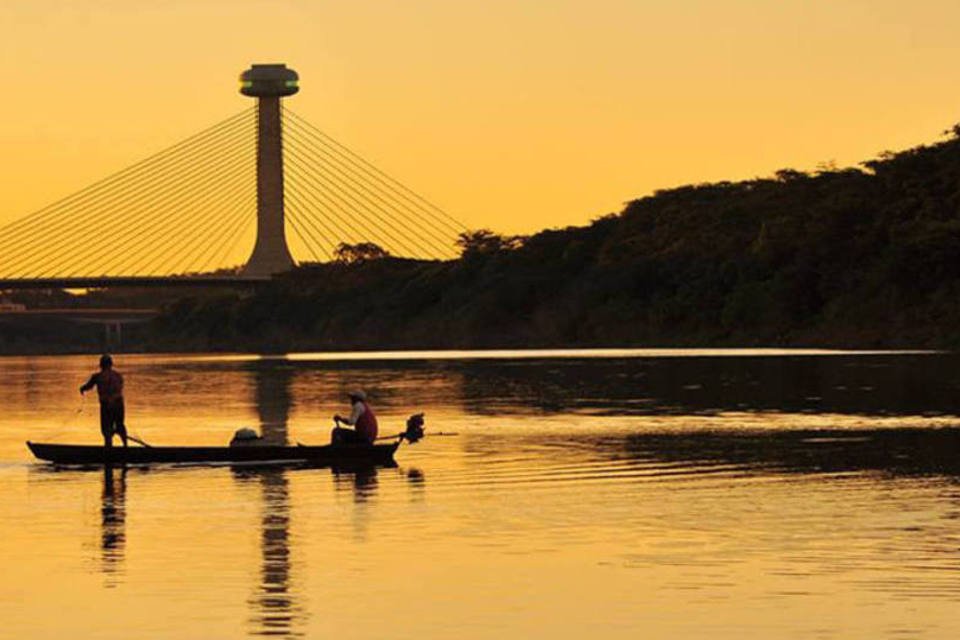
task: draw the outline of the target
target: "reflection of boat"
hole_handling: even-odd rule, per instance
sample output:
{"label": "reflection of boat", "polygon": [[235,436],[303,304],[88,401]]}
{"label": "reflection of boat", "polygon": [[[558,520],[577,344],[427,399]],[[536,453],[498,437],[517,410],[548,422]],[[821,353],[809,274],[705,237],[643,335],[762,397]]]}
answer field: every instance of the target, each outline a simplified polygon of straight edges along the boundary
{"label": "reflection of boat", "polygon": [[346,444],[315,446],[283,446],[261,445],[256,446],[172,447],[107,447],[92,445],[66,445],[27,442],[27,446],[37,458],[60,464],[93,464],[116,463],[138,464],[157,463],[209,463],[213,462],[232,463],[305,463],[322,466],[357,465],[355,464],[395,466],[393,455],[401,442],[371,445],[359,444]]}

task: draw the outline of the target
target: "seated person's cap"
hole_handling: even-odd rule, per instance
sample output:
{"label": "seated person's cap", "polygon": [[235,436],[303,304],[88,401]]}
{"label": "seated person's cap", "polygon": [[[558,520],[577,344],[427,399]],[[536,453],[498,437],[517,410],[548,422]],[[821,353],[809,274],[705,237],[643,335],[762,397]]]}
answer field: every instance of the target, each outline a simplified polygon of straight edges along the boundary
{"label": "seated person's cap", "polygon": [[359,389],[348,392],[349,397],[358,399],[362,401],[366,401],[367,397],[364,391]]}

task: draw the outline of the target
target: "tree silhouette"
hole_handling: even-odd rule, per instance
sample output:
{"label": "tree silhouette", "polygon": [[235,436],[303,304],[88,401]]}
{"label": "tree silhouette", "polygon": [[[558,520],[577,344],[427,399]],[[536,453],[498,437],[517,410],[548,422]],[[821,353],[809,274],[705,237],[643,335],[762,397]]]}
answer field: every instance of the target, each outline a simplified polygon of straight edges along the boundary
{"label": "tree silhouette", "polygon": [[381,259],[389,257],[389,252],[377,244],[370,242],[362,242],[356,244],[340,243],[334,251],[334,257],[336,262],[343,264],[353,264],[367,262]]}
{"label": "tree silhouette", "polygon": [[475,255],[494,254],[519,248],[526,238],[522,236],[504,236],[487,229],[480,229],[460,233],[456,242],[461,251],[461,255],[465,257]]}

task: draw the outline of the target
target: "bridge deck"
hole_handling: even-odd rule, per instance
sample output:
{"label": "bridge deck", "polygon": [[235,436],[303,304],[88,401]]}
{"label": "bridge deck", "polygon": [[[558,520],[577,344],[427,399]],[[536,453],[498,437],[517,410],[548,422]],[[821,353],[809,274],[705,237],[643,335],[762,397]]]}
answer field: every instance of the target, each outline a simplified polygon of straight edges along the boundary
{"label": "bridge deck", "polygon": [[0,290],[45,289],[86,289],[116,287],[156,288],[195,287],[250,287],[270,282],[273,278],[267,277],[233,276],[235,277],[90,277],[68,278],[10,279],[0,279]]}

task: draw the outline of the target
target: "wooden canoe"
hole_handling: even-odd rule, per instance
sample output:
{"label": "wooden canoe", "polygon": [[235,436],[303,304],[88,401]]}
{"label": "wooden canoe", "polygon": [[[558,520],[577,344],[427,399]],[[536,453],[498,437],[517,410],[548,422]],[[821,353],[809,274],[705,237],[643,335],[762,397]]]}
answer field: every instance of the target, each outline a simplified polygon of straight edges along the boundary
{"label": "wooden canoe", "polygon": [[219,446],[201,447],[173,446],[129,447],[115,446],[108,448],[98,445],[82,445],[35,443],[27,441],[27,446],[36,458],[57,464],[74,465],[176,463],[302,463],[319,466],[362,465],[394,466],[393,456],[400,442],[385,444],[346,444],[315,446],[300,445],[288,446],[257,445],[253,446]]}

